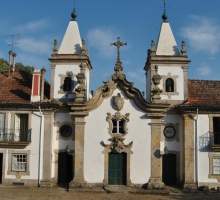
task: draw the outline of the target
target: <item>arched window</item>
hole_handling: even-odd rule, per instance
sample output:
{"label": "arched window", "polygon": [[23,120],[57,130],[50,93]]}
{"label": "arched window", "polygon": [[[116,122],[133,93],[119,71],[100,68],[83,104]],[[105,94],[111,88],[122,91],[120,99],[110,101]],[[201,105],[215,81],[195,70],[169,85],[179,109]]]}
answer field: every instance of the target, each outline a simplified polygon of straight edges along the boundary
{"label": "arched window", "polygon": [[174,80],[172,78],[168,78],[167,80],[166,78],[166,92],[174,92]]}
{"label": "arched window", "polygon": [[71,78],[67,77],[66,77],[64,81],[64,83],[63,90],[66,91],[71,91],[71,81],[72,83]]}

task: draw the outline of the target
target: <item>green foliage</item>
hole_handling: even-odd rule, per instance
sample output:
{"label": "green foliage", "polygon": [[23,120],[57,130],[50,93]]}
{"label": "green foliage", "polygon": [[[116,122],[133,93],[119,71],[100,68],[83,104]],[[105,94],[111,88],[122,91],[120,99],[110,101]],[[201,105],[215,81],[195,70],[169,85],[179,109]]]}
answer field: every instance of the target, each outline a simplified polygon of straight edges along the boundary
{"label": "green foliage", "polygon": [[[25,71],[31,74],[33,73],[34,69],[34,67],[32,66],[25,66],[21,63],[16,63],[15,66],[15,71]],[[2,58],[0,58],[0,72],[8,71],[9,65],[8,61]]]}
{"label": "green foliage", "polygon": [[16,63],[15,66],[15,71],[25,71],[31,73],[29,74],[33,74],[34,68],[33,66],[27,66],[29,65],[25,66],[21,63]]}
{"label": "green foliage", "polygon": [[3,72],[8,70],[9,63],[7,63],[9,62],[4,59],[0,59],[0,72]]}

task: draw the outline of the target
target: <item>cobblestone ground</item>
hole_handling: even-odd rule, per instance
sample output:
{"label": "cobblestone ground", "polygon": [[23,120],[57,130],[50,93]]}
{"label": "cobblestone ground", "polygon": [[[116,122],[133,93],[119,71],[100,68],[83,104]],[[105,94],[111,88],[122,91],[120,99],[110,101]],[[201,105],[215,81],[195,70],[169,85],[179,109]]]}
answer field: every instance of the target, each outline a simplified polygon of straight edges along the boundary
{"label": "cobblestone ground", "polygon": [[211,193],[207,194],[201,193],[183,193],[185,194],[179,193],[172,193],[169,195],[148,195],[130,194],[126,193],[124,194],[112,193],[108,194],[104,193],[79,193],[69,192],[64,189],[60,188],[54,189],[41,189],[35,188],[37,189],[11,188],[13,189],[5,188],[0,188],[0,200],[31,200],[35,199],[42,200],[68,200],[72,199],[77,200],[147,200],[167,200],[172,199],[176,200],[199,199],[205,199],[209,200],[220,199],[220,194],[218,193]]}

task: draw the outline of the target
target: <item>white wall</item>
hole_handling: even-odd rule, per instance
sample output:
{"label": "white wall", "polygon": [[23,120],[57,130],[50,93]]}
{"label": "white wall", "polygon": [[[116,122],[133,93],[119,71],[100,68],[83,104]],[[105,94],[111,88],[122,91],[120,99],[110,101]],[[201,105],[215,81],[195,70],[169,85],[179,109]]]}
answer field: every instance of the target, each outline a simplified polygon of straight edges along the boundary
{"label": "white wall", "polygon": [[[69,94],[68,97],[65,96],[65,94],[58,94],[58,91],[60,91],[60,88],[63,84],[63,82],[61,82],[61,77],[58,75],[66,75],[67,72],[72,72],[74,77],[75,75],[76,76],[79,72],[80,74],[80,66],[78,65],[57,65],[55,69],[54,89],[54,98],[59,99],[64,98],[75,98],[75,94]],[[90,86],[90,70],[88,69],[85,70],[86,82],[85,84],[86,88],[86,100],[88,99]],[[77,86],[78,86],[77,79],[75,76],[74,78],[74,91]]]}
{"label": "white wall", "polygon": [[202,139],[209,137],[209,118],[207,114],[203,114],[205,115],[200,115],[199,114],[197,123],[198,123],[198,176],[199,182],[212,182],[216,183],[219,182],[215,179],[210,179],[209,176],[209,153],[215,153],[210,149],[209,145],[201,145],[199,142]]}
{"label": "white wall", "polygon": [[[30,172],[30,176],[22,176],[21,179],[38,179],[38,172],[39,154],[39,144],[40,126],[40,114],[39,112],[35,112],[32,114],[31,125],[32,129],[31,136],[31,140],[32,142],[26,148],[22,149],[15,149],[15,150],[20,152],[21,153],[25,152],[26,150],[30,150],[30,157],[26,159],[31,159],[29,160]],[[8,155],[9,157],[8,150],[6,156],[5,174],[5,178],[11,179],[15,179],[15,176],[13,175],[7,175],[8,167]],[[43,153],[41,150],[41,173],[42,171],[42,167]],[[43,130],[43,126],[44,122],[42,122],[42,130]],[[43,132],[41,137],[43,138]],[[42,143],[41,148],[43,144],[43,140]],[[12,150],[13,152],[13,149]]]}
{"label": "white wall", "polygon": [[[128,129],[128,133],[125,137],[124,144],[128,144],[133,141],[133,147],[130,149],[134,152],[131,156],[130,170],[130,176],[132,183],[138,183],[142,184],[147,182],[149,180],[150,176],[151,161],[150,157],[151,141],[151,128],[149,124],[151,120],[146,118],[146,114],[139,109],[134,103],[133,101],[126,98],[123,92],[118,89],[117,88],[114,92],[113,96],[116,96],[119,92],[125,99],[125,103],[123,109],[119,112],[123,115],[130,112],[130,120],[127,125]],[[117,112],[112,108],[111,103],[112,97],[109,98],[104,100],[102,104],[96,110],[92,111],[86,119],[85,134],[85,151],[84,162],[85,160],[84,168],[85,180],[89,182],[99,182],[99,183],[103,182],[104,176],[104,154],[101,153],[105,149],[101,144],[102,140],[107,144],[111,143],[107,140],[112,137],[108,133],[109,124],[106,120],[107,114],[109,112],[113,115]]]}
{"label": "white wall", "polygon": [[[158,74],[162,76],[163,75],[167,76],[169,72],[170,72],[172,76],[176,75],[179,77],[176,79],[177,83],[176,84],[177,88],[176,92],[180,92],[179,93],[178,95],[172,95],[170,99],[169,99],[167,95],[160,95],[162,100],[184,100],[184,77],[183,70],[181,66],[171,66],[173,67],[165,66],[158,66]],[[164,90],[163,82],[163,79],[161,79],[161,82],[159,86],[160,89]],[[162,91],[164,92],[166,91]]]}
{"label": "white wall", "polygon": [[[162,134],[161,141],[164,141],[164,145],[163,149],[166,146],[171,153],[174,152],[179,152],[180,154],[180,160],[178,164],[179,164],[180,168],[180,172],[179,177],[180,175],[180,180],[182,180],[182,119],[181,115],[176,115],[168,114],[167,116],[162,119],[163,125],[170,124],[170,123],[176,125],[178,122],[179,126],[179,128],[180,129],[176,130],[176,134],[177,134],[174,139],[166,139],[163,133],[164,130],[161,131],[161,136]],[[178,140],[175,139],[179,138],[178,139]]]}

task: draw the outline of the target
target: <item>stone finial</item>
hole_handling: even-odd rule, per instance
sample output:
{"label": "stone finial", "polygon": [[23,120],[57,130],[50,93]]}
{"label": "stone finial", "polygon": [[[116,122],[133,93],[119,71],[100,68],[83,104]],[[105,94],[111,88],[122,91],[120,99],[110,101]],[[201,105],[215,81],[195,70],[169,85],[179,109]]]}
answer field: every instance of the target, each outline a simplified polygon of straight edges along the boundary
{"label": "stone finial", "polygon": [[88,56],[89,52],[87,47],[86,49],[86,39],[84,39],[86,38],[82,39],[82,45],[81,50],[81,54],[84,54]]}
{"label": "stone finial", "polygon": [[151,55],[151,49],[148,49],[147,52],[147,56],[150,57]]}
{"label": "stone finial", "polygon": [[123,80],[125,79],[125,75],[121,72],[123,71],[122,62],[118,61],[115,63],[114,71],[116,72],[112,75],[112,80],[114,80],[114,81],[118,79]]}
{"label": "stone finial", "polygon": [[156,52],[155,43],[153,39],[151,42],[151,56],[155,56],[156,54]]}
{"label": "stone finial", "polygon": [[76,11],[75,10],[75,6],[72,13],[71,12],[71,17],[72,17],[71,21],[76,21],[77,15]]}
{"label": "stone finial", "polygon": [[161,99],[160,95],[162,92],[162,90],[157,86],[159,85],[162,78],[158,73],[158,67],[156,64],[155,69],[155,73],[152,78],[153,83],[155,87],[153,89],[151,92],[152,92],[152,102],[155,103],[160,103],[160,99]]}
{"label": "stone finial", "polygon": [[53,55],[58,53],[58,47],[57,49],[58,44],[58,40],[56,39],[54,39],[54,46],[52,50],[53,50]]}
{"label": "stone finial", "polygon": [[83,71],[83,68],[81,68],[80,74],[79,72],[76,76],[78,84],[79,84],[77,88],[75,89],[76,93],[76,98],[74,102],[84,102],[85,100],[85,90],[86,92],[85,85],[85,79],[86,79],[85,75]]}
{"label": "stone finial", "polygon": [[186,45],[185,41],[182,41],[182,51],[181,49],[182,56],[186,56],[187,48],[186,50]]}

